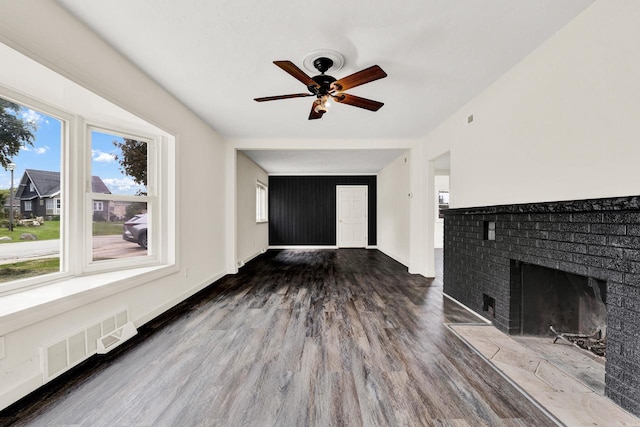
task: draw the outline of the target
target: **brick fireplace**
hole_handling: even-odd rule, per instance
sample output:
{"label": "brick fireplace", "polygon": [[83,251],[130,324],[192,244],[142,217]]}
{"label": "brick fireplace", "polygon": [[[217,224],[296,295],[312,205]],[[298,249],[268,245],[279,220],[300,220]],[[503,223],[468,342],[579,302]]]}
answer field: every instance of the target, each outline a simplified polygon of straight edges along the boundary
{"label": "brick fireplace", "polygon": [[[574,329],[573,322],[578,322],[585,329],[601,328],[606,336],[607,347],[606,370],[606,395],[633,414],[640,415],[640,339],[640,196],[629,197],[452,209],[445,212],[444,277],[444,292],[493,321],[496,327],[510,334],[531,333],[537,329],[541,333],[548,323],[559,322],[558,315],[541,316],[541,327],[526,326],[532,314],[578,296],[574,305],[555,309],[561,314],[574,313],[587,320],[565,319],[564,329]],[[540,302],[532,302],[538,287],[543,294]]]}

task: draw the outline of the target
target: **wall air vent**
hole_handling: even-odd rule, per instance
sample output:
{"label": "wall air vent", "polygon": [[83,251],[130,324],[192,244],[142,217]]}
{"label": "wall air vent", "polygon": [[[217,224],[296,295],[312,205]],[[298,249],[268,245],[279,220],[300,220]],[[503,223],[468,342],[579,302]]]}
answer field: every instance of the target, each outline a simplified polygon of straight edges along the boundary
{"label": "wall air vent", "polygon": [[64,338],[59,339],[48,345],[41,347],[41,355],[43,378],[44,384],[63,373],[95,354],[104,354],[138,333],[135,326],[129,319],[128,309],[124,309],[100,321],[93,322],[80,331],[75,331]]}

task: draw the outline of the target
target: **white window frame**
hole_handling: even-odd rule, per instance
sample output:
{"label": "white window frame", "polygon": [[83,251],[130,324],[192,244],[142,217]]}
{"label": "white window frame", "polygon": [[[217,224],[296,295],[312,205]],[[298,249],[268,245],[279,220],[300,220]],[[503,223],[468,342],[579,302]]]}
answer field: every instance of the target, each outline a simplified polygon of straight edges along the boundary
{"label": "white window frame", "polygon": [[263,223],[268,222],[268,186],[260,181],[256,181],[256,223]]}
{"label": "white window frame", "polygon": [[[11,101],[23,106],[45,114],[61,122],[60,170],[65,172],[60,173],[60,194],[59,199],[67,197],[69,185],[68,181],[69,155],[69,146],[73,145],[75,141],[72,130],[75,125],[75,117],[67,112],[1,85],[0,86],[0,97]],[[31,288],[39,285],[53,282],[64,279],[70,276],[73,269],[70,262],[71,257],[69,251],[70,246],[69,241],[70,232],[67,219],[68,211],[60,209],[60,271],[53,273],[6,282],[0,284],[0,295],[9,292],[14,292],[22,288]],[[33,207],[32,200],[27,200],[25,204],[25,211],[32,212]]]}
{"label": "white window frame", "polygon": [[103,201],[95,201],[94,199],[93,204],[93,212],[103,212],[104,210],[104,205]]}
{"label": "white window frame", "polygon": [[[165,228],[158,223],[162,217],[158,194],[159,186],[157,182],[158,174],[163,155],[160,155],[159,145],[163,143],[161,138],[119,127],[92,122],[85,125],[86,145],[86,186],[85,245],[84,270],[89,271],[98,271],[118,268],[129,268],[160,264],[166,259],[166,255],[158,244],[159,238],[159,230]],[[147,142],[147,196],[132,195],[93,193],[92,189],[91,166],[92,135],[93,131],[139,141]],[[148,239],[147,254],[143,256],[119,259],[101,260],[93,261],[92,238],[93,209],[89,209],[96,200],[108,202],[112,201],[141,202],[147,204]]]}
{"label": "white window frame", "polygon": [[[168,267],[170,272],[176,270],[176,215],[175,188],[177,184],[176,167],[175,138],[160,130],[155,135],[110,124],[91,122],[92,129],[125,137],[149,142],[148,153],[148,162],[149,194],[147,207],[153,206],[148,256],[92,262],[92,223],[93,217],[91,185],[91,138],[87,137],[89,125],[82,117],[67,112],[0,84],[0,97],[43,113],[61,121],[60,193],[55,202],[60,218],[60,272],[0,283],[0,295],[51,284],[91,274],[132,269],[132,276],[138,267]],[[130,196],[98,194],[100,201],[131,199],[131,201],[142,201],[139,196]],[[33,202],[25,201],[26,207]]]}
{"label": "white window frame", "polygon": [[31,212],[32,210],[32,201],[30,200],[24,202],[24,208],[25,212]]}

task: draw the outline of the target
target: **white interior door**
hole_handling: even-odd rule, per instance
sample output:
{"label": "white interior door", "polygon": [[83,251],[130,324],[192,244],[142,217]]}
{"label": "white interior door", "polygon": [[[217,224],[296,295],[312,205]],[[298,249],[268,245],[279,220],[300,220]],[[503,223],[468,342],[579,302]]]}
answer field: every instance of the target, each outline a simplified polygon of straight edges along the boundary
{"label": "white interior door", "polygon": [[367,229],[368,206],[367,199],[368,186],[337,186],[337,247],[366,247],[368,242]]}

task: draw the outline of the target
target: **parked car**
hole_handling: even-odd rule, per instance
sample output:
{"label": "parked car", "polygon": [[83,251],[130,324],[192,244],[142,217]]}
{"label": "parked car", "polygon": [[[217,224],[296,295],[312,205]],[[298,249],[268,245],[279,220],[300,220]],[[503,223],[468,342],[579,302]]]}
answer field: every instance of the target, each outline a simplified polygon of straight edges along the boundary
{"label": "parked car", "polygon": [[136,215],[124,223],[123,228],[123,239],[127,241],[136,243],[143,248],[147,249],[147,213]]}

